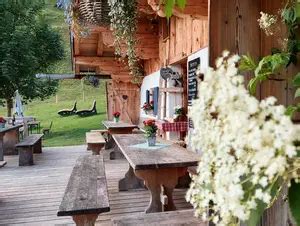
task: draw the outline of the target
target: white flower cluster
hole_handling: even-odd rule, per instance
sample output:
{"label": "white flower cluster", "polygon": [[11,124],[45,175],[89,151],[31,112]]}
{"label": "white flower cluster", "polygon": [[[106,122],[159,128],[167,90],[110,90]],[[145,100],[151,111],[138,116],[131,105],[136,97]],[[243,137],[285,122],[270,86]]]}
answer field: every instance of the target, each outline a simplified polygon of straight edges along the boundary
{"label": "white flower cluster", "polygon": [[211,68],[205,73],[204,80],[199,86],[199,98],[193,102],[190,115],[194,124],[194,131],[190,138],[194,149],[201,151],[202,155],[197,171],[197,175],[192,178],[191,186],[186,195],[187,200],[192,203],[196,210],[195,215],[202,216],[203,220],[208,220],[207,212],[212,209],[213,213],[209,218],[217,225],[233,225],[240,221],[244,221],[248,219],[252,210],[255,210],[259,203],[270,204],[273,198],[271,192],[281,179],[287,179],[287,173],[293,165],[293,159],[297,154],[296,149],[293,143],[296,138],[296,129],[290,119],[284,113],[286,109],[282,106],[275,106],[276,99],[271,97],[260,102],[245,89],[243,76],[239,75],[236,65],[239,60],[239,55],[229,56],[229,51],[224,51],[222,57],[216,61],[217,70]]}
{"label": "white flower cluster", "polygon": [[277,16],[268,14],[263,12],[260,12],[261,16],[258,20],[260,28],[264,31],[267,36],[270,36],[274,34],[274,30],[273,32],[274,26],[277,22]]}

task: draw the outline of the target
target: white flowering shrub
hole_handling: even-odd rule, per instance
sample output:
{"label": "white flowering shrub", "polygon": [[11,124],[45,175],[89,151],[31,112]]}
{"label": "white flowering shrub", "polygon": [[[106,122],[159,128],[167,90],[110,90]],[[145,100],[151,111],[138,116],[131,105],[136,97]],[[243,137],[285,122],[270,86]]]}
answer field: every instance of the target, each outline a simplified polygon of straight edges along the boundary
{"label": "white flowering shrub", "polygon": [[278,16],[269,14],[262,12],[260,12],[261,17],[258,20],[260,28],[264,31],[267,36],[275,35],[274,34],[274,32],[275,26],[277,22],[277,17]]}
{"label": "white flowering shrub", "polygon": [[[293,178],[297,179],[297,167],[299,170],[299,161],[294,143],[297,134],[296,129],[289,117],[285,116],[285,107],[275,105],[276,99],[272,96],[260,102],[245,89],[243,76],[238,73],[237,64],[239,60],[239,55],[229,56],[229,52],[224,52],[222,57],[216,61],[217,70],[211,68],[205,73],[204,80],[199,86],[199,99],[194,101],[190,114],[194,124],[194,131],[191,135],[192,147],[196,150],[200,150],[202,156],[197,171],[197,175],[192,178],[192,182],[186,196],[187,200],[195,207],[195,214],[206,220],[211,220],[218,225],[238,225],[239,221],[255,220],[261,216],[257,214],[257,210],[261,212],[270,205],[280,190],[281,186]],[[213,212],[208,216],[209,209]]]}

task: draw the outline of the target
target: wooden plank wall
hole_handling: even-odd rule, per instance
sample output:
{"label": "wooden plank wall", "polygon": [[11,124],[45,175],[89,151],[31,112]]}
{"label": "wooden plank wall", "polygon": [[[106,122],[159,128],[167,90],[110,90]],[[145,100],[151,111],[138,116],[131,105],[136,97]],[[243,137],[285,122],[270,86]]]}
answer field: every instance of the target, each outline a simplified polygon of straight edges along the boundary
{"label": "wooden plank wall", "polygon": [[[247,54],[248,53],[258,59],[261,57],[270,53],[272,47],[278,47],[277,37],[267,37],[260,31],[257,20],[260,16],[260,11],[271,13],[275,13],[284,6],[285,1],[279,0],[221,0],[210,0],[209,27],[210,65],[213,66],[216,58],[220,55],[222,51],[226,49],[234,53],[243,54]],[[276,75],[276,80],[265,81],[259,88],[257,94],[257,98],[264,98],[271,95],[275,96],[280,104],[284,104],[286,105],[294,101],[292,88],[288,83],[288,78],[294,74],[298,70],[299,72],[299,66],[296,68],[291,65],[284,73]],[[284,226],[291,225],[291,220],[288,214],[288,209],[287,204],[281,196],[280,198],[270,210],[266,211],[261,221],[261,226]]]}
{"label": "wooden plank wall", "polygon": [[128,83],[118,82],[112,80],[107,83],[107,94],[108,98],[107,107],[107,114],[109,120],[113,120],[113,113],[118,110],[121,114],[120,118],[122,121],[131,123],[138,124],[139,120],[140,104],[140,90],[138,86],[132,83]]}
{"label": "wooden plank wall", "polygon": [[150,74],[160,69],[161,67],[178,63],[181,63],[187,59],[187,56],[208,45],[208,20],[204,19],[195,19],[191,17],[180,18],[176,17],[171,17],[169,25],[169,38],[163,40],[161,28],[163,27],[164,19],[160,19],[159,25],[160,29],[159,40],[159,59],[153,59],[145,61],[144,66],[145,71],[146,75]]}
{"label": "wooden plank wall", "polygon": [[[278,10],[284,6],[285,1],[279,0],[238,0],[234,1],[230,0],[210,0],[209,27],[210,65],[213,66],[216,58],[220,55],[222,51],[226,49],[234,53],[243,54],[249,54],[258,60],[261,57],[271,53],[271,47],[279,47],[278,39],[282,37],[267,37],[260,29],[257,21],[260,16],[260,11],[262,11],[274,14],[278,12]],[[257,97],[261,99],[271,95],[275,96],[278,100],[278,103],[286,105],[296,102],[293,97],[293,87],[288,83],[288,79],[300,69],[299,65],[297,68],[290,66],[286,71],[275,76],[275,80],[266,81],[260,86],[257,92]],[[245,77],[249,80],[249,74]],[[300,119],[298,115],[295,119]]]}

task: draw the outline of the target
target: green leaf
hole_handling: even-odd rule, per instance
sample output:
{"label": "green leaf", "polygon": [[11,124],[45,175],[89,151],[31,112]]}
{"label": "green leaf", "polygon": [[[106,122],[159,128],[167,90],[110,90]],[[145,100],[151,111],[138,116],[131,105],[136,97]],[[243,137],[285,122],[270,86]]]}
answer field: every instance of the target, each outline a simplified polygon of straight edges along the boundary
{"label": "green leaf", "polygon": [[176,2],[179,8],[184,9],[186,4],[186,0],[177,0]]}
{"label": "green leaf", "polygon": [[293,79],[292,84],[293,82],[293,86],[298,87],[300,87],[300,73],[298,73],[298,75],[297,73]]}
{"label": "green leaf", "polygon": [[290,209],[295,221],[298,226],[300,225],[300,189],[300,183],[295,183],[295,181],[292,181],[288,193],[288,197]]}
{"label": "green leaf", "polygon": [[255,77],[251,79],[248,84],[248,88],[251,95],[255,95],[256,91],[256,88],[259,81],[259,78],[257,77]]}
{"label": "green leaf", "polygon": [[249,55],[243,55],[241,58],[239,66],[239,70],[244,71],[253,71],[257,68],[257,64],[253,58]]}
{"label": "green leaf", "polygon": [[292,117],[295,112],[297,111],[297,107],[293,105],[289,105],[291,106],[288,106],[285,112],[285,115]]}
{"label": "green leaf", "polygon": [[263,213],[267,206],[265,203],[260,200],[259,200],[257,204],[257,208],[252,210],[250,214],[249,220],[247,222],[246,220],[246,225],[249,226],[257,226],[257,225],[263,214]]}
{"label": "green leaf", "polygon": [[295,7],[296,9],[296,17],[299,18],[300,18],[300,3],[298,2],[297,2]]}
{"label": "green leaf", "polygon": [[295,93],[295,97],[294,95],[295,98],[300,97],[300,88],[297,88],[296,92]]}
{"label": "green leaf", "polygon": [[175,0],[166,0],[165,7],[165,13],[167,18],[170,18],[171,17],[173,12],[173,8],[175,5]]}

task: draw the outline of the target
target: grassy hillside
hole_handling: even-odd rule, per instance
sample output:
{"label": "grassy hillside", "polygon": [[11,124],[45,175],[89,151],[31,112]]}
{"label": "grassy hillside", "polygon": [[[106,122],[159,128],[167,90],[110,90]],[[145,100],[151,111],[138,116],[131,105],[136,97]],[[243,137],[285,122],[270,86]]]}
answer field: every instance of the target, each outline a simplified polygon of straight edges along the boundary
{"label": "grassy hillside", "polygon": [[[65,80],[60,82],[57,95],[43,101],[34,101],[25,106],[25,115],[29,116],[30,115],[35,117],[40,121],[42,127],[48,127],[53,120],[53,125],[51,134],[45,137],[43,144],[46,146],[60,146],[82,144],[85,142],[85,132],[86,132],[92,129],[97,129],[101,128],[101,121],[106,118],[106,101],[105,86],[104,82],[100,82],[100,88],[95,88],[88,85],[82,85],[80,80]],[[47,73],[72,73],[69,38],[69,29],[64,20],[64,12],[54,7],[56,0],[46,0],[46,8],[44,11],[45,16],[56,31],[60,32],[63,38],[65,50],[65,58],[51,67]],[[77,102],[78,110],[90,108],[94,99],[97,101],[97,108],[98,114],[94,116],[83,118],[76,116],[62,117],[57,114],[57,111],[66,108],[70,108],[73,106],[75,99]],[[0,106],[0,115],[6,115],[6,109]]]}
{"label": "grassy hillside", "polygon": [[[60,146],[82,144],[85,142],[85,132],[90,131],[88,130],[102,128],[101,121],[106,118],[106,99],[104,82],[101,84],[99,88],[93,88],[93,87],[84,85],[84,95],[85,101],[83,101],[83,93],[80,80],[68,80],[60,82],[59,90],[56,96],[42,102],[40,101],[35,101],[27,105],[24,114],[36,116],[41,122],[43,127],[49,127],[52,120],[53,123],[52,133],[45,138],[44,145],[49,146]],[[75,100],[77,100],[77,104],[78,110],[91,108],[93,100],[96,100],[98,115],[87,117],[82,118],[78,116],[61,117],[57,113],[60,109],[69,108],[73,106]]]}

